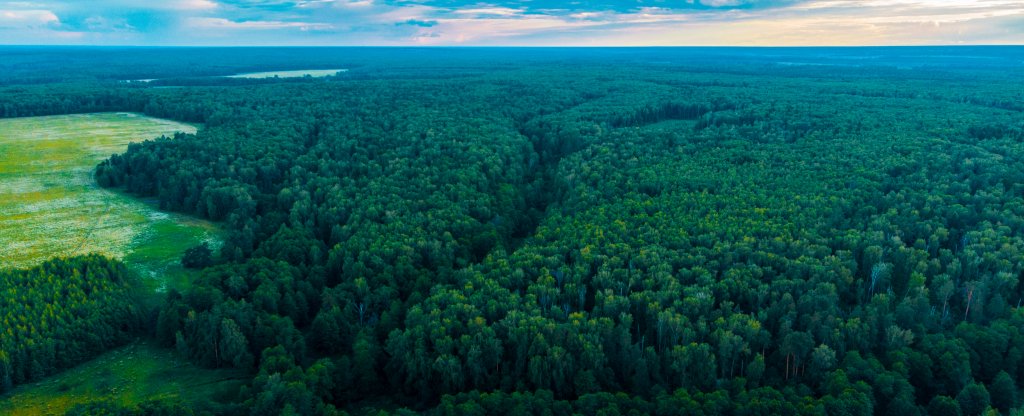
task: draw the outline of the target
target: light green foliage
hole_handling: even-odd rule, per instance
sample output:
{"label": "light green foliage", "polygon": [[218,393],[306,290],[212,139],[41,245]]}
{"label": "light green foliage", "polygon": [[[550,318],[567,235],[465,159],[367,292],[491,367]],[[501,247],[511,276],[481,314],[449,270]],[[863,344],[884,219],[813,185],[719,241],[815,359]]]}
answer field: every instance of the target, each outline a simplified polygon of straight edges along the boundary
{"label": "light green foliage", "polygon": [[122,152],[130,142],[146,140],[180,131],[195,132],[195,126],[127,113],[104,113],[0,120],[0,268],[30,267],[52,257],[97,253],[124,260],[132,270],[137,271],[151,289],[161,290],[167,286],[179,287],[184,283],[186,274],[178,262],[184,250],[204,240],[216,240],[218,235],[211,224],[183,216],[160,212],[151,203],[97,187],[91,173],[97,163],[112,154]]}
{"label": "light green foliage", "polygon": [[127,269],[122,264],[97,255],[51,260],[33,269],[0,270],[0,372],[0,391],[6,391],[13,385],[34,381],[80,363],[103,352],[110,347],[126,344],[140,326],[140,312],[133,298]]}

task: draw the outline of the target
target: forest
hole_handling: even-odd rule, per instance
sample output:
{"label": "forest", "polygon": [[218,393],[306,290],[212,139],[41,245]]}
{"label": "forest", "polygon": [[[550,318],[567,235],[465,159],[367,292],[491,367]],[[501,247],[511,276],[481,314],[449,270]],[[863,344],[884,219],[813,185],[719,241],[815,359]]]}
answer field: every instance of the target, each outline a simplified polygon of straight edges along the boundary
{"label": "forest", "polygon": [[[972,415],[1021,414],[1020,386],[1024,379],[1024,285],[1024,96],[1022,48],[869,49],[865,50],[489,50],[298,50],[288,67],[289,51],[111,50],[75,55],[63,69],[86,68],[75,74],[41,74],[23,69],[60,49],[16,49],[0,82],[0,115],[8,117],[123,110],[203,125],[197,133],[146,139],[96,166],[98,185],[157,201],[160,208],[216,221],[226,232],[222,247],[196,246],[181,261],[202,273],[187,289],[170,291],[153,311],[136,304],[123,264],[96,256],[54,260],[33,269],[0,271],[0,309],[5,328],[0,344],[0,390],[51,374],[134,337],[148,337],[204,368],[238,368],[250,375],[234,400],[194,407],[164,399],[130,404],[101,401],[71,408],[73,415],[409,415],[676,415]],[[209,78],[231,72],[294,69],[298,66],[352,69],[333,77],[257,80]],[[168,53],[198,63],[186,72],[154,63]],[[117,81],[142,76],[164,78],[146,86]]]}
{"label": "forest", "polygon": [[131,290],[124,265],[101,256],[90,256],[50,260],[35,268],[24,270],[0,270],[0,314],[3,318],[3,336],[0,340],[0,390],[7,390],[15,384],[33,381],[75,365],[110,348],[127,342],[132,334],[139,332],[143,321],[140,309],[131,296]]}

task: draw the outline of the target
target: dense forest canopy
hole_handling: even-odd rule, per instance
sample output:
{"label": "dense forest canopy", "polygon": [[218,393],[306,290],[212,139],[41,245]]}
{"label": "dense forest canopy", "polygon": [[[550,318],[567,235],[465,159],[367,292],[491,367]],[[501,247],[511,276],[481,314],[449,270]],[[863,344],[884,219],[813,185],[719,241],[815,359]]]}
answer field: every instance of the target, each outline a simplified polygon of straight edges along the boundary
{"label": "dense forest canopy", "polygon": [[[228,51],[201,49],[6,49],[0,103],[4,117],[117,110],[205,124],[199,133],[145,141],[97,166],[97,183],[158,200],[161,208],[218,220],[227,231],[226,243],[210,258],[184,260],[206,268],[188,291],[171,293],[146,326],[159,342],[205,367],[241,367],[253,375],[237,401],[192,410],[175,403],[147,403],[131,409],[101,402],[71,413],[178,414],[329,414],[369,412],[453,414],[976,414],[1014,411],[1024,375],[1024,288],[1018,283],[1024,271],[1024,90],[1021,48],[731,49],[279,49]],[[212,77],[237,71],[350,67],[349,72],[321,79],[234,80]],[[65,52],[74,58],[46,73],[24,70]],[[117,81],[138,78],[164,78],[145,85]]]}
{"label": "dense forest canopy", "polygon": [[36,380],[72,366],[130,340],[142,322],[141,311],[131,296],[131,289],[124,265],[97,255],[64,259],[55,259],[29,270],[0,270],[0,315],[3,321],[3,336],[0,340],[0,391],[5,391],[16,384]]}

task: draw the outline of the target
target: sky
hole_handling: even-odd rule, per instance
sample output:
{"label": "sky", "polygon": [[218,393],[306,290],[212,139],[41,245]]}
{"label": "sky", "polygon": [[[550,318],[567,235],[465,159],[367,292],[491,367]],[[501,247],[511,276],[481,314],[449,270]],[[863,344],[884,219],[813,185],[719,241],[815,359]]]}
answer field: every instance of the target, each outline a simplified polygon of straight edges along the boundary
{"label": "sky", "polygon": [[882,45],[1024,44],[1024,0],[523,0],[501,1],[455,0],[37,0],[12,1],[0,0],[0,45],[194,45],[198,46],[313,45],[392,46],[412,45],[523,46],[831,46]]}

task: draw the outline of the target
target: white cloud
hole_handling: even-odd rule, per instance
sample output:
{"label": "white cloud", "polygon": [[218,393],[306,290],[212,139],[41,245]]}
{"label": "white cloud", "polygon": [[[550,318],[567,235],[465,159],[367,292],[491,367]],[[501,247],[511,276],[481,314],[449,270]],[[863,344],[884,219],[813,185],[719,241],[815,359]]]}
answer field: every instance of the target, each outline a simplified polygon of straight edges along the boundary
{"label": "white cloud", "polygon": [[60,19],[52,11],[46,10],[0,10],[0,27],[4,27],[8,28],[15,27],[34,27],[45,26],[53,24],[60,24]]}
{"label": "white cloud", "polygon": [[700,3],[707,6],[714,7],[728,7],[741,5],[747,2],[740,0],[702,0]]}
{"label": "white cloud", "polygon": [[549,16],[531,16],[517,19],[438,19],[438,25],[425,32],[434,33],[438,35],[425,40],[429,43],[462,43],[478,41],[492,41],[496,39],[504,39],[546,31],[554,29],[563,30],[598,25],[602,23],[582,21],[571,22],[560,18]]}
{"label": "white cloud", "polygon": [[376,13],[366,17],[364,21],[390,25],[397,22],[402,22],[410,20],[430,20],[438,15],[438,9],[429,6],[414,5],[402,7],[392,7],[376,11]]}
{"label": "white cloud", "polygon": [[[554,33],[544,39],[552,44],[640,46],[644,45],[775,46],[929,45],[942,44],[1024,44],[1024,32],[1008,27],[1024,28],[1024,3],[1011,1],[983,1],[967,0],[943,2],[935,1],[882,0],[845,1],[833,0],[812,2],[768,11],[751,10],[684,14],[674,11],[643,10],[639,12],[616,14],[605,19],[610,25],[582,36],[575,36],[571,33]],[[934,7],[940,2],[944,7]]]}
{"label": "white cloud", "polygon": [[606,12],[580,12],[576,13],[573,13],[568,16],[575,19],[597,19],[606,16]]}
{"label": "white cloud", "polygon": [[80,4],[68,2],[62,2],[65,9],[88,9],[98,12],[116,13],[121,11],[132,10],[173,11],[180,12],[202,12],[211,11],[219,8],[220,4],[212,0],[165,0],[147,1],[143,2],[132,0],[102,0]]}
{"label": "white cloud", "polygon": [[502,7],[481,7],[477,8],[457,9],[453,11],[454,14],[463,15],[490,16],[515,16],[523,14],[525,10],[523,9],[517,9]]}
{"label": "white cloud", "polygon": [[218,4],[210,0],[181,0],[176,2],[168,2],[171,6],[173,8],[180,10],[208,10],[217,8]]}
{"label": "white cloud", "polygon": [[374,0],[342,0],[338,1],[331,1],[337,7],[350,9],[355,8],[366,8],[371,7],[375,5]]}
{"label": "white cloud", "polygon": [[[582,1],[568,10],[530,7],[531,2],[508,3],[491,1],[460,7],[434,0],[155,0],[147,2],[132,0],[34,0],[0,1],[0,28],[6,28],[0,42],[40,37],[39,32],[89,33],[82,41],[115,43],[134,33],[131,43],[180,44],[209,44],[229,39],[233,42],[296,44],[388,44],[533,45],[814,45],[990,43],[1024,43],[1024,0],[671,0],[712,7],[697,9],[668,8],[669,0],[647,0],[635,9],[590,8]],[[411,21],[432,22],[423,26],[400,24]],[[13,28],[23,28],[23,35],[11,36]],[[29,28],[40,28],[29,37]]]}

